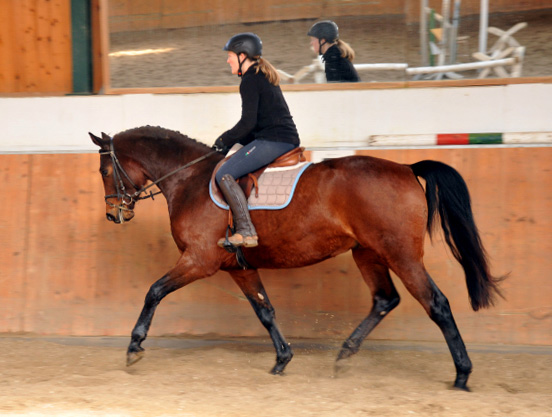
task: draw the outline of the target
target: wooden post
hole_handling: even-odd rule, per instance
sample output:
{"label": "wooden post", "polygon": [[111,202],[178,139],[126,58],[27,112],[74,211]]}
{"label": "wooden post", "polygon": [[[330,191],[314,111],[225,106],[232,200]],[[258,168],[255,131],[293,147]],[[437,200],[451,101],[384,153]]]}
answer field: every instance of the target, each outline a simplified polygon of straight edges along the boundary
{"label": "wooden post", "polygon": [[109,53],[110,48],[109,37],[109,24],[108,20],[109,16],[108,11],[108,0],[99,0],[99,22],[100,34],[101,54],[102,58],[101,63],[102,70],[103,92],[107,94],[111,91],[110,78]]}
{"label": "wooden post", "polygon": [[421,66],[427,66],[429,63],[429,54],[428,31],[427,10],[428,4],[428,0],[421,0],[420,19],[420,25],[419,29],[420,33],[421,60]]}
{"label": "wooden post", "polygon": [[455,64],[457,56],[457,43],[458,31],[460,16],[460,8],[461,0],[454,0],[454,6],[452,22],[452,26],[451,30],[449,44],[450,42],[450,49],[449,64]]}

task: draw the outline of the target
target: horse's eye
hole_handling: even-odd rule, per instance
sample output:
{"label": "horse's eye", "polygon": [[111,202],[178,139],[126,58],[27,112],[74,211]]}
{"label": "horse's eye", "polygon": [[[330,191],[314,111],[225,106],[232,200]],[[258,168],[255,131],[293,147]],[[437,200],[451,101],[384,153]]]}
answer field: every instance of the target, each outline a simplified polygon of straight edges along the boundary
{"label": "horse's eye", "polygon": [[103,177],[107,177],[109,174],[108,170],[106,169],[100,169],[100,172]]}

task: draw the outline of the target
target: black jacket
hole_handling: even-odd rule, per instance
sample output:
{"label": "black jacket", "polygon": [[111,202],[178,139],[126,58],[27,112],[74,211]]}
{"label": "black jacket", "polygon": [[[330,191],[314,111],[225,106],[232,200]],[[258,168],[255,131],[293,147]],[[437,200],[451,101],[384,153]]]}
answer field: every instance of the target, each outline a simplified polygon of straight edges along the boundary
{"label": "black jacket", "polygon": [[357,82],[361,81],[351,61],[341,56],[341,52],[337,46],[338,45],[332,45],[323,55],[322,57],[325,64],[325,68],[326,78],[328,82]]}
{"label": "black jacket", "polygon": [[257,65],[252,65],[242,77],[240,88],[240,93],[242,100],[242,113],[241,118],[235,126],[221,135],[224,144],[230,147],[237,143],[244,145],[256,139],[290,143],[296,145],[300,143],[298,133],[280,87],[271,84],[261,70],[256,74]]}

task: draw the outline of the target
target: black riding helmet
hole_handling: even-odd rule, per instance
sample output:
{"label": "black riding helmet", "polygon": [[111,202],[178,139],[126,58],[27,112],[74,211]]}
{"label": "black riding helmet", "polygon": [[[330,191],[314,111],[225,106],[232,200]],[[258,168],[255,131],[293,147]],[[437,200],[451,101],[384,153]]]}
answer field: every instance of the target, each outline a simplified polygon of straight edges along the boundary
{"label": "black riding helmet", "polygon": [[239,54],[243,53],[250,59],[256,59],[262,55],[262,41],[256,34],[248,32],[238,34],[231,37],[223,48],[224,51],[230,51],[236,53],[238,56],[238,61],[239,65],[238,76],[242,76],[241,68],[243,61],[239,61]]}
{"label": "black riding helmet", "polygon": [[324,38],[325,42],[321,42],[318,53],[321,55],[321,50],[322,46],[326,43],[334,43],[339,38],[339,34],[338,27],[336,23],[330,20],[326,20],[315,23],[310,29],[307,34],[307,36],[311,36],[319,39],[320,40]]}

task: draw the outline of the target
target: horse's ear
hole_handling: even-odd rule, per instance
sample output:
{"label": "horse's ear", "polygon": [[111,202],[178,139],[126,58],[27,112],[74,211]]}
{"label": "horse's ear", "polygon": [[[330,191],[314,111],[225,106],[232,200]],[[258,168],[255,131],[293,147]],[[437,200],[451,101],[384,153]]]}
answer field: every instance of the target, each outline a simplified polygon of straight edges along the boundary
{"label": "horse's ear", "polygon": [[[102,133],[102,138],[96,136],[90,132],[89,131],[89,136],[90,136],[94,144],[95,144],[101,148],[105,148],[109,144],[109,140],[110,140],[109,136],[105,135],[105,133]],[[104,135],[107,136],[107,141],[104,136]]]}
{"label": "horse's ear", "polygon": [[110,136],[103,132],[101,132],[102,138],[104,141],[108,142],[112,140],[112,138]]}

